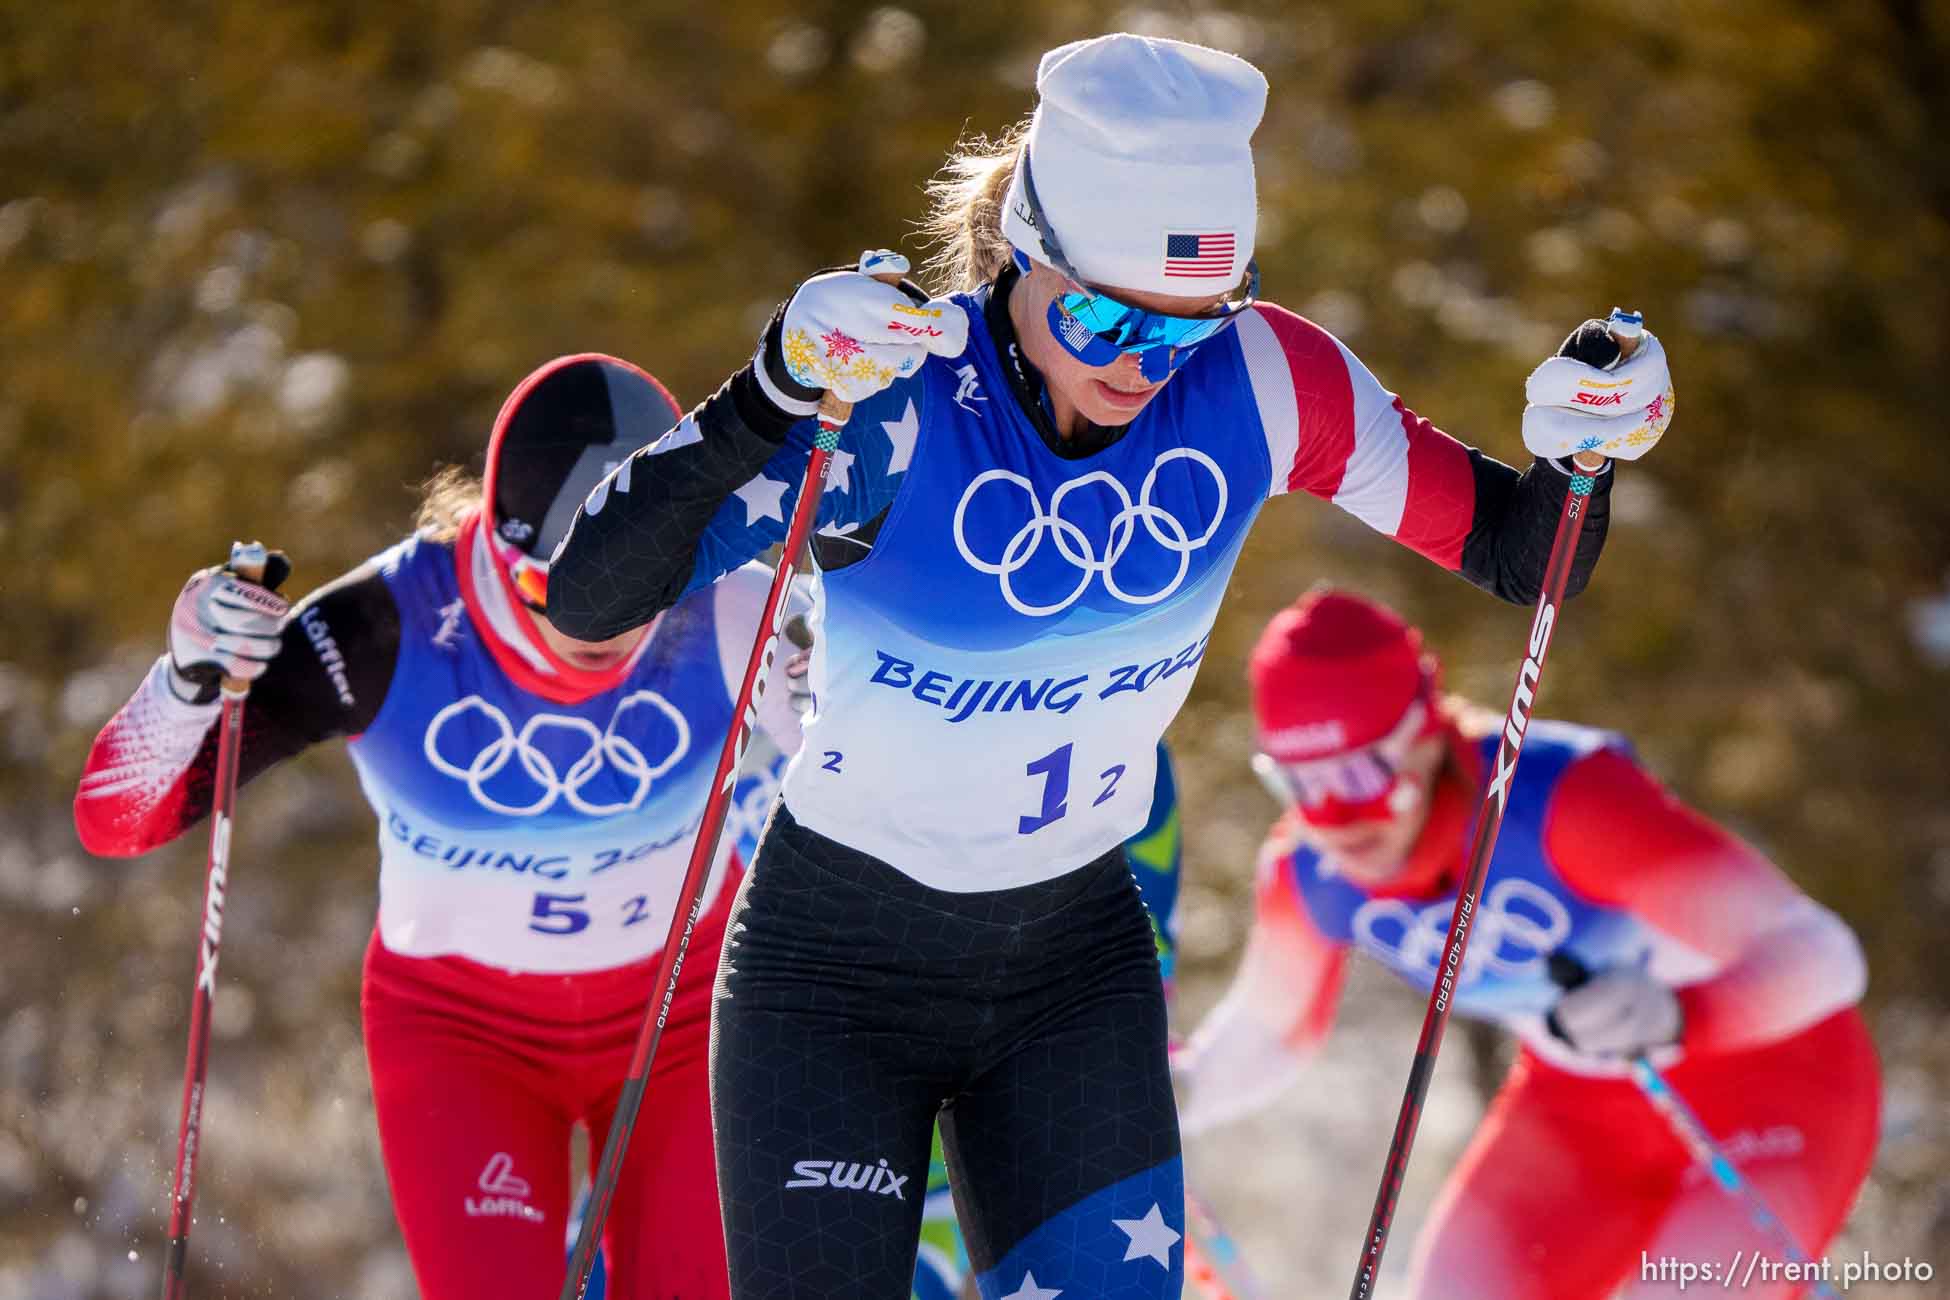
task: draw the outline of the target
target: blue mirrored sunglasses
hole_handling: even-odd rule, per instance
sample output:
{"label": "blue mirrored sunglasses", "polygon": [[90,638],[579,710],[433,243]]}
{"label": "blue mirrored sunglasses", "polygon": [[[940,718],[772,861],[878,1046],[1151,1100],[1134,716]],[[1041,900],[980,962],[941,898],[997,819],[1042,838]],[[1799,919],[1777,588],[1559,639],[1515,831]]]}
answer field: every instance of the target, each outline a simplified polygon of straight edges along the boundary
{"label": "blue mirrored sunglasses", "polygon": [[[1176,316],[1135,306],[1090,288],[1064,255],[1037,196],[1026,147],[1020,160],[1027,216],[1055,268],[1077,287],[1053,298],[1046,315],[1051,332],[1064,349],[1089,366],[1111,366],[1124,354],[1138,354],[1145,379],[1159,382],[1184,362],[1198,346],[1233,326],[1239,314],[1255,302],[1261,285],[1256,262],[1249,261],[1241,291],[1207,314],[1193,317]],[[1021,270],[1028,271],[1028,257],[1018,249],[1014,255]]]}

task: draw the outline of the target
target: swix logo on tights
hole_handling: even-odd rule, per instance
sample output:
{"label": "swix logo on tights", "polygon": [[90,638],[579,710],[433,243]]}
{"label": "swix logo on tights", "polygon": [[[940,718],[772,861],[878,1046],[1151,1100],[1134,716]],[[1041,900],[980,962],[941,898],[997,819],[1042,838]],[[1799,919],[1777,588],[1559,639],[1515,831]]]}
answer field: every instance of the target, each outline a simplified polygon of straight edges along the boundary
{"label": "swix logo on tights", "polygon": [[892,1195],[899,1200],[905,1200],[902,1189],[908,1177],[894,1174],[882,1157],[876,1164],[822,1160],[798,1161],[793,1166],[795,1177],[784,1184],[786,1189],[830,1187],[846,1190],[859,1190],[878,1195]]}

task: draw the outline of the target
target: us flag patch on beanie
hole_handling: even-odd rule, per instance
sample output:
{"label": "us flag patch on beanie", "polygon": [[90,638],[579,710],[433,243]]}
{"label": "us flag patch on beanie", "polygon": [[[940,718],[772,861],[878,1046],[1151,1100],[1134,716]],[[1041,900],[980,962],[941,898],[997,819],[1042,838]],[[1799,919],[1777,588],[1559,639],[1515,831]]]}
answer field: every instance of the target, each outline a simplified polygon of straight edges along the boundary
{"label": "us flag patch on beanie", "polygon": [[1231,231],[1221,232],[1196,232],[1166,233],[1163,275],[1168,278],[1206,278],[1230,275],[1235,254],[1235,236]]}

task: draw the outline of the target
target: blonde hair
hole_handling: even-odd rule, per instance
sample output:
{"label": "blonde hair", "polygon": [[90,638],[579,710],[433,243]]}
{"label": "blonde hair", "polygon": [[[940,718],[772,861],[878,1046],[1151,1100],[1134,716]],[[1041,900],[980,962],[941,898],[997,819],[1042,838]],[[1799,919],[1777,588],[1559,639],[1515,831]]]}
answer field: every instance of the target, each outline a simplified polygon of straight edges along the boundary
{"label": "blonde hair", "polygon": [[484,486],[482,480],[462,466],[448,465],[438,470],[420,486],[421,498],[414,522],[415,531],[433,541],[452,542],[457,538],[460,526],[467,516],[481,509],[484,501]]}
{"label": "blonde hair", "polygon": [[926,188],[930,203],[928,214],[920,224],[925,246],[933,250],[922,271],[938,293],[972,290],[993,279],[1009,262],[1012,248],[1002,229],[1002,209],[1032,120],[1027,116],[995,138],[974,132],[963,136],[941,170]]}

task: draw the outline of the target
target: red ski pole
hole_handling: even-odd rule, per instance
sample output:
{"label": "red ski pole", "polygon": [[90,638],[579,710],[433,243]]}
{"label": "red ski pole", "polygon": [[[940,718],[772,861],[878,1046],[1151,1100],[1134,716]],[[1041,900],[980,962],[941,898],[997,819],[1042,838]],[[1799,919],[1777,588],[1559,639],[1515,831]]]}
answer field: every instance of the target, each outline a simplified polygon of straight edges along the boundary
{"label": "red ski pole", "polygon": [[1186,1185],[1185,1189],[1186,1229],[1184,1260],[1188,1296],[1195,1294],[1206,1300],[1261,1300],[1262,1290],[1248,1269],[1236,1243],[1219,1223],[1209,1206]]}
{"label": "red ski pole", "polygon": [[[1459,981],[1479,895],[1496,842],[1558,612],[1564,596],[1596,471],[1603,464],[1586,465],[1582,454],[1574,458],[1573,472],[1545,569],[1542,591],[1504,726],[1492,774],[1477,821],[1463,877],[1397,1119],[1349,1300],[1368,1300],[1373,1294],[1423,1105]],[[1623,360],[1636,351],[1643,321],[1637,314],[1613,309],[1610,328]]]}
{"label": "red ski pole", "polygon": [[[163,1300],[181,1300],[186,1292],[185,1274],[188,1238],[193,1221],[194,1179],[201,1134],[201,1117],[207,1068],[211,1005],[214,997],[241,744],[241,729],[249,681],[227,676],[222,680],[220,717],[202,925],[193,992],[168,1240],[165,1252]],[[260,543],[233,543],[227,569],[248,581],[262,584],[271,556]]]}
{"label": "red ski pole", "polygon": [[[820,402],[817,433],[734,710],[734,724],[727,733],[654,982],[646,1018],[620,1095],[559,1300],[582,1300],[638,1110],[645,1092],[650,1065],[672,1006],[677,979],[701,909],[703,886],[717,851],[737,773],[755,722],[755,700],[763,689],[763,676],[773,660],[798,562],[815,523],[831,456],[852,408],[829,393]],[[874,277],[898,285],[899,274],[884,274]]]}

